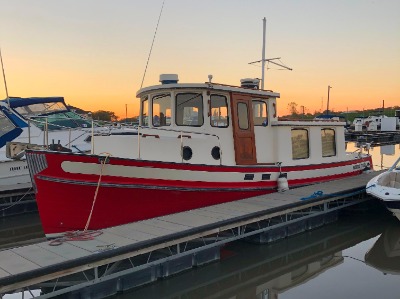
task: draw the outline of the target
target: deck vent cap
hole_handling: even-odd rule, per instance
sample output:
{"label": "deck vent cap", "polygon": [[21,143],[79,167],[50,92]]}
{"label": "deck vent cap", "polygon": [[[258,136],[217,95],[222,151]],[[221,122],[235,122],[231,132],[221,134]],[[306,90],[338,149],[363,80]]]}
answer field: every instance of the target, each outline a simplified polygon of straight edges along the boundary
{"label": "deck vent cap", "polygon": [[160,80],[161,84],[174,84],[178,83],[179,79],[177,74],[161,74],[160,77],[159,82]]}
{"label": "deck vent cap", "polygon": [[241,87],[244,88],[255,89],[259,89],[259,85],[260,79],[254,78],[245,78],[240,80],[241,84]]}

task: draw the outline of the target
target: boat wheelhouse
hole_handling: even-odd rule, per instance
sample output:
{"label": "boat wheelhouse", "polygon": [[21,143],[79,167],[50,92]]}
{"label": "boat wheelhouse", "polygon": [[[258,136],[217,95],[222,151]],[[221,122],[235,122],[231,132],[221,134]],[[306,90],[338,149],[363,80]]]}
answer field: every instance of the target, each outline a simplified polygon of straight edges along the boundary
{"label": "boat wheelhouse", "polygon": [[[136,94],[140,99],[140,134],[134,146],[131,139],[125,138],[125,144],[123,138],[95,137],[95,153],[107,152],[116,157],[150,160],[156,160],[161,147],[163,151],[161,160],[165,162],[182,162],[192,164],[223,165],[275,165],[280,162],[284,166],[329,163],[346,158],[344,134],[344,123],[336,121],[278,121],[277,112],[277,100],[280,95],[271,91],[258,89],[258,79],[244,79],[247,84],[237,87],[213,83],[193,84],[177,83],[177,75],[170,77],[160,77],[163,84],[142,89]],[[248,84],[252,80],[253,85]]]}
{"label": "boat wheelhouse", "polygon": [[333,121],[279,121],[277,115],[278,93],[267,90],[260,90],[256,79],[243,79],[241,87],[212,83],[178,83],[177,75],[161,75],[160,80],[162,84],[141,89],[136,93],[140,101],[140,124],[137,135],[93,136],[92,155],[73,153],[65,153],[45,151],[28,151],[27,155],[29,168],[36,186],[36,198],[45,234],[50,236],[70,230],[97,229],[249,197],[294,187],[357,175],[371,167],[371,156],[358,153],[345,153],[344,123]]}

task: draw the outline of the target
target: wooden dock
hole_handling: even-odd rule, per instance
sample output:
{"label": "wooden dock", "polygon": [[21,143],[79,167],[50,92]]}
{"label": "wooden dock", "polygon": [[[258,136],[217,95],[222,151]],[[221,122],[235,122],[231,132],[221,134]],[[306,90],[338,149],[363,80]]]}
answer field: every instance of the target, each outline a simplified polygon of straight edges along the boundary
{"label": "wooden dock", "polygon": [[51,290],[43,297],[84,292],[85,298],[100,298],[112,295],[137,286],[219,259],[219,248],[225,244],[242,238],[261,243],[273,241],[316,228],[336,220],[338,210],[369,200],[365,193],[365,185],[377,172],[350,178],[298,188],[281,193],[274,193],[179,213],[105,229],[94,240],[80,241],[66,241],[57,246],[52,246],[49,241],[0,251],[0,296],[18,290],[28,290],[35,288]]}
{"label": "wooden dock", "polygon": [[400,143],[400,130],[396,131],[350,131],[346,132],[345,136],[345,140],[351,142],[359,142],[370,143],[374,146],[394,144]]}

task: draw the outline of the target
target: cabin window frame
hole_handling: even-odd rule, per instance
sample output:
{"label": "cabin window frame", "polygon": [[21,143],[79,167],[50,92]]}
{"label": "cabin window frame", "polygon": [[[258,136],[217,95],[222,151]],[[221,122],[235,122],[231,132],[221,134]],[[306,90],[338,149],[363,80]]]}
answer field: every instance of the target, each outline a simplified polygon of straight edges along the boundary
{"label": "cabin window frame", "polygon": [[[307,159],[310,158],[310,145],[309,130],[306,128],[292,128],[291,131],[291,137],[292,155],[292,159],[295,160]],[[306,139],[305,141],[299,140],[297,142],[293,142],[295,137],[296,139],[297,137],[293,135],[294,132],[298,132],[301,131],[306,132],[305,137],[306,135]],[[299,155],[303,152],[304,147],[300,142],[306,143],[306,155]],[[294,148],[297,144],[299,148],[299,149]],[[301,138],[297,138],[299,139],[301,139]],[[298,153],[300,154],[295,154]]]}
{"label": "cabin window frame", "polygon": [[[217,94],[211,94],[210,97],[210,103],[209,107],[210,115],[210,123],[211,127],[220,128],[225,128],[229,127],[229,116],[228,103],[228,99],[225,95]],[[213,120],[214,113],[213,108],[226,108],[226,118],[221,120],[221,110],[220,110],[216,113],[219,113],[217,121]],[[213,98],[216,98],[214,97],[218,97],[221,98],[219,99],[224,101],[225,105],[223,106],[213,107]]]}
{"label": "cabin window frame", "polygon": [[[336,135],[336,131],[332,128],[322,128],[321,131],[321,141],[322,153],[322,157],[332,157],[337,155]],[[333,132],[333,142],[331,143],[333,146],[334,147],[326,150],[324,150],[324,142],[323,137],[324,139],[323,133],[327,131],[329,131]],[[333,155],[332,153],[333,151]],[[325,143],[326,145],[326,142]]]}
{"label": "cabin window frame", "polygon": [[[268,105],[266,101],[255,99],[256,100],[252,100],[253,118],[253,125],[256,126],[268,126]],[[254,104],[263,104],[263,110],[265,107],[265,119],[264,116],[260,117],[256,117],[255,109]],[[262,119],[261,123],[260,123],[258,119]]]}
{"label": "cabin window frame", "polygon": [[[165,92],[163,93],[159,93],[152,96],[151,105],[152,106],[151,113],[152,117],[151,115],[152,126],[155,127],[169,127],[171,126],[172,106],[172,97],[171,93]],[[166,109],[165,112],[159,112],[159,115],[154,115],[155,111],[161,109],[154,109],[155,104],[154,101],[162,98],[166,98],[169,97],[169,108]],[[168,116],[169,118],[169,125],[167,122]],[[162,106],[161,105],[156,103],[156,105]],[[166,112],[169,110],[169,113]],[[163,113],[163,116],[160,114]]]}
{"label": "cabin window frame", "polygon": [[[200,92],[180,92],[175,95],[175,123],[178,127],[179,126],[202,127],[204,124],[204,111],[203,94]],[[185,116],[188,112],[183,108],[196,108],[198,109],[197,116],[197,124],[187,123],[184,122]],[[197,97],[199,97],[198,102],[199,100],[200,105],[188,106],[179,107],[179,106],[189,102],[189,101],[196,100]],[[183,103],[179,103],[179,97],[183,96],[184,95],[193,95],[188,97],[190,98],[188,99],[183,99]]]}
{"label": "cabin window frame", "polygon": [[[141,99],[140,117],[140,126],[147,127],[149,126],[149,109],[150,107],[149,100],[148,96],[145,96],[145,97]],[[144,115],[144,109],[145,105],[147,105],[147,115]],[[148,103],[145,104],[145,102],[146,102]],[[147,120],[146,118],[147,116]]]}

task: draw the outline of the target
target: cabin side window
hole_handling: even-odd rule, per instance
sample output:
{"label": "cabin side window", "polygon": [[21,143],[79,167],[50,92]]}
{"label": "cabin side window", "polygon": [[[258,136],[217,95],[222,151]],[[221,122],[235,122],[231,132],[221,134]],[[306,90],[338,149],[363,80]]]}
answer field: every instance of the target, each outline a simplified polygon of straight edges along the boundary
{"label": "cabin side window", "polygon": [[149,124],[149,118],[148,120],[149,114],[149,102],[147,97],[146,97],[142,100],[141,111],[141,126],[148,126]]}
{"label": "cabin side window", "polygon": [[225,96],[219,95],[211,95],[210,100],[210,118],[211,126],[216,127],[224,127],[222,128],[228,127],[229,123],[228,114],[228,108],[227,99]]}
{"label": "cabin side window", "polygon": [[171,97],[169,93],[167,94],[161,94],[157,95],[152,98],[152,123],[154,127],[170,126],[171,124]]}
{"label": "cabin side window", "polygon": [[181,93],[176,95],[176,115],[175,117],[176,125],[181,126],[202,126],[204,122],[203,111],[203,97],[201,93]]}
{"label": "cabin side window", "polygon": [[305,129],[296,128],[291,130],[292,150],[292,157],[294,160],[299,159],[305,159],[309,158],[309,138],[308,131],[309,130]]}
{"label": "cabin side window", "polygon": [[267,103],[263,101],[255,100],[252,101],[253,111],[253,122],[255,126],[266,126],[268,125],[268,121],[267,114],[268,116],[267,109]]}
{"label": "cabin side window", "polygon": [[335,130],[326,128],[327,129],[321,129],[321,133],[322,151],[322,156],[325,157],[335,156],[336,154],[336,145]]}

